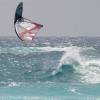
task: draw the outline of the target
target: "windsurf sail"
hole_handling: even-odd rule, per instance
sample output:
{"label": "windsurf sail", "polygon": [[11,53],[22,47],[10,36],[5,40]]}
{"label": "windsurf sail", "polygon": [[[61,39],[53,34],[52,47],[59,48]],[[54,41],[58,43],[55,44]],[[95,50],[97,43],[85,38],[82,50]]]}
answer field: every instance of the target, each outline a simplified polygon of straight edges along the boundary
{"label": "windsurf sail", "polygon": [[17,7],[16,9],[14,22],[14,26],[16,34],[20,40],[24,41],[28,40],[29,41],[33,40],[33,39],[38,31],[43,27],[43,25],[30,21],[32,20],[27,19],[22,16],[23,10],[23,4],[24,3],[20,2]]}

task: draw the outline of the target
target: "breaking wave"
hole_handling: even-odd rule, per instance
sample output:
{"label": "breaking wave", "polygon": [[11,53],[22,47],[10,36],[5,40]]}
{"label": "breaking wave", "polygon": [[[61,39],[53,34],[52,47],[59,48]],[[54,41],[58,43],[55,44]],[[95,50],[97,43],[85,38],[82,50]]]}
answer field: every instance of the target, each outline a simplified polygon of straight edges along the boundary
{"label": "breaking wave", "polygon": [[68,67],[67,65],[69,65],[69,67],[71,66],[73,67],[75,71],[74,74],[75,72],[78,76],[78,77],[82,83],[89,84],[93,84],[100,83],[100,58],[93,58],[92,56],[88,57],[84,55],[82,55],[82,52],[87,52],[88,50],[91,51],[91,50],[95,52],[95,49],[91,47],[89,48],[76,47],[72,47],[68,49],[66,49],[66,50],[62,56],[57,67],[52,73],[52,75],[55,75],[62,71],[63,73],[64,69],[63,71],[63,65],[66,65]]}
{"label": "breaking wave", "polygon": [[[59,72],[63,72],[63,65],[71,65],[67,67],[69,67],[72,66],[74,70],[74,73],[77,74],[78,78],[79,78],[80,82],[87,84],[93,84],[100,83],[100,58],[97,58],[91,55],[85,55],[85,53],[89,52],[93,51],[91,52],[96,52],[96,49],[95,49],[91,47],[79,47],[75,46],[63,47],[53,47],[47,46],[49,47],[15,47],[9,48],[9,47],[4,48],[0,48],[0,52],[1,54],[4,53],[10,53],[15,55],[24,54],[22,55],[27,55],[31,53],[38,52],[54,52],[52,51],[62,52],[63,54],[59,61],[59,63],[55,67],[52,72],[52,76],[54,76],[58,74]],[[64,74],[66,74],[65,72]]]}
{"label": "breaking wave", "polygon": [[9,53],[17,55],[22,54],[26,55],[30,53],[37,52],[46,52],[59,51],[64,51],[70,47],[62,47],[64,48],[60,47],[51,47],[47,46],[49,47],[19,47],[5,48],[0,48],[0,53]]}

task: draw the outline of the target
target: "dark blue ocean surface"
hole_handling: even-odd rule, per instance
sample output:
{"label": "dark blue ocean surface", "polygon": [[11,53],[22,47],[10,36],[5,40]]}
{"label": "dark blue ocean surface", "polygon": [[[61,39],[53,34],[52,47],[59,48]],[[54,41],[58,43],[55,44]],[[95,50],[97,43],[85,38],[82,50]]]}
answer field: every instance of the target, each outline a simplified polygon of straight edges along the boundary
{"label": "dark blue ocean surface", "polygon": [[100,38],[98,37],[39,37],[35,39],[31,42],[23,42],[18,39],[14,37],[1,37],[0,40],[0,100],[100,100]]}

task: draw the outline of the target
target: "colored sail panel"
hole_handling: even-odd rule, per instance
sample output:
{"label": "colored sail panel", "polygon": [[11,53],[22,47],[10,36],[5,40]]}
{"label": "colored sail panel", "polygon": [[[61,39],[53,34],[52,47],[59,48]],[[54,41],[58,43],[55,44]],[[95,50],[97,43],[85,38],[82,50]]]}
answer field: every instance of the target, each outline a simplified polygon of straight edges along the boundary
{"label": "colored sail panel", "polygon": [[22,18],[23,8],[23,4],[24,3],[20,2],[17,7],[15,13],[14,23],[15,25],[16,21]]}
{"label": "colored sail panel", "polygon": [[23,11],[23,3],[21,3],[23,2],[19,3],[17,7],[15,12],[14,25],[15,30],[16,34],[20,40],[25,41],[27,40],[30,41],[34,38],[36,34],[43,26],[43,25],[33,22],[30,20],[25,18],[24,19],[22,15]]}
{"label": "colored sail panel", "polygon": [[15,25],[16,30],[18,35],[21,40],[26,41],[24,40],[29,40],[29,41],[33,39],[38,31],[39,31],[42,26],[43,28],[43,25],[37,23],[33,23],[28,20],[29,19],[25,20],[27,19],[22,18],[22,20],[18,20]]}

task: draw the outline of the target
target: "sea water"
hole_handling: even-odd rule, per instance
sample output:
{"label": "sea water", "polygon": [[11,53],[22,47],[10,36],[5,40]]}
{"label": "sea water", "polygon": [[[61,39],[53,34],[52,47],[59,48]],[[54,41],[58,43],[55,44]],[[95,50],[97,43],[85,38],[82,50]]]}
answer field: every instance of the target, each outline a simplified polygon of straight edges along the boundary
{"label": "sea water", "polygon": [[35,39],[31,42],[24,42],[20,41],[17,37],[1,37],[0,40],[0,100],[100,100],[100,38],[98,37],[39,37]]}

